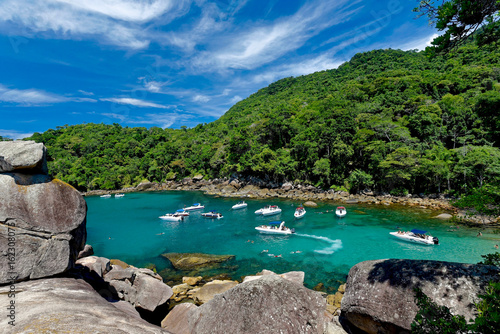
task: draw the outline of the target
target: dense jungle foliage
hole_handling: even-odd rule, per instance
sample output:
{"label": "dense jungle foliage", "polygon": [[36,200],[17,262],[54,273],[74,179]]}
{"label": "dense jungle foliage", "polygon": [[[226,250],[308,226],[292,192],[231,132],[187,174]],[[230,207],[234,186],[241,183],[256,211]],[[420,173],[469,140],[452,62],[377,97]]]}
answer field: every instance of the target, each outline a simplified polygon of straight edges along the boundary
{"label": "dense jungle foliage", "polygon": [[298,181],[325,188],[345,187],[352,192],[369,188],[400,194],[423,192],[450,192],[478,188],[485,184],[497,185],[500,175],[500,119],[497,114],[500,107],[500,53],[498,49],[481,49],[471,43],[445,55],[429,58],[422,51],[378,50],[358,54],[337,69],[279,80],[236,104],[219,119],[209,124],[200,124],[192,129],[130,128],[118,125],[88,124],[65,126],[35,134],[30,138],[48,147],[50,173],[81,190],[102,189],[115,189],[134,185],[145,179],[158,182],[201,174],[208,178],[250,175],[277,182]]}

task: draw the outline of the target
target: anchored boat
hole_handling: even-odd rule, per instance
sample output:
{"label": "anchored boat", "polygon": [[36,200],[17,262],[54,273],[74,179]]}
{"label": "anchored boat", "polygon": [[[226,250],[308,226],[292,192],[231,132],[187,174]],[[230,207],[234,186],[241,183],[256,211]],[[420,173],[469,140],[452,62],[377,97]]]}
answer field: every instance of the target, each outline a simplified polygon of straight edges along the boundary
{"label": "anchored boat", "polygon": [[223,216],[222,214],[217,212],[214,210],[211,211],[206,213],[202,213],[201,215],[206,218],[219,219],[223,218]]}
{"label": "anchored boat", "polygon": [[192,205],[192,206],[184,208],[185,211],[190,211],[203,209],[205,207],[199,203],[196,203]]}
{"label": "anchored boat", "polygon": [[295,218],[298,219],[303,218],[306,213],[306,209],[305,211],[304,207],[300,207],[296,208],[294,215]]}
{"label": "anchored boat", "polygon": [[347,213],[346,209],[344,208],[346,207],[340,206],[338,207],[337,207],[335,212],[337,216],[341,218],[345,216]]}
{"label": "anchored boat", "polygon": [[173,213],[168,213],[164,215],[159,217],[160,219],[168,221],[182,221],[183,219],[183,217],[181,216],[179,216]]}
{"label": "anchored boat", "polygon": [[233,211],[234,210],[246,208],[249,205],[243,201],[241,201],[236,204],[232,206]]}

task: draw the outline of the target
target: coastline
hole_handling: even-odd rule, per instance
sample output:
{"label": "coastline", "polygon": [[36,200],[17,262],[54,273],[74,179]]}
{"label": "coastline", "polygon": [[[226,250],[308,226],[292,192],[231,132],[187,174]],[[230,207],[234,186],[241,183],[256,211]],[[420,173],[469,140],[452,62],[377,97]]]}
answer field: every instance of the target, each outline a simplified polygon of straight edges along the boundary
{"label": "coastline", "polygon": [[359,194],[350,194],[346,192],[330,190],[324,190],[308,185],[286,183],[279,185],[271,183],[257,182],[245,182],[238,179],[225,179],[205,180],[200,177],[186,178],[180,181],[168,181],[163,183],[149,182],[142,182],[139,186],[117,190],[92,190],[81,194],[87,196],[145,191],[201,191],[209,195],[225,197],[232,197],[241,199],[248,198],[260,199],[273,198],[289,199],[304,202],[336,202],[344,204],[355,204],[359,203],[372,205],[395,206],[408,206],[440,212],[435,216],[444,213],[449,215],[443,217],[437,217],[443,219],[451,219],[456,223],[487,227],[500,227],[500,217],[488,217],[477,215],[471,215],[465,210],[461,210],[453,206],[445,196],[436,194],[422,195],[393,196],[385,193],[379,194],[370,191]]}

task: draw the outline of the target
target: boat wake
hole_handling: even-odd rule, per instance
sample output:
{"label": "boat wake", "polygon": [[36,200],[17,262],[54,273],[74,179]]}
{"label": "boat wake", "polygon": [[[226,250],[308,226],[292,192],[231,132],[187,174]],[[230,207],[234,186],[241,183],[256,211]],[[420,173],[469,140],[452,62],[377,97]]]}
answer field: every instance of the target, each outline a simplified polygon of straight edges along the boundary
{"label": "boat wake", "polygon": [[339,239],[333,240],[327,237],[313,235],[303,234],[297,234],[297,233],[294,235],[298,236],[310,238],[322,241],[327,243],[331,245],[330,246],[322,249],[316,250],[314,250],[314,252],[322,254],[332,254],[336,251],[341,249],[342,247],[342,241]]}

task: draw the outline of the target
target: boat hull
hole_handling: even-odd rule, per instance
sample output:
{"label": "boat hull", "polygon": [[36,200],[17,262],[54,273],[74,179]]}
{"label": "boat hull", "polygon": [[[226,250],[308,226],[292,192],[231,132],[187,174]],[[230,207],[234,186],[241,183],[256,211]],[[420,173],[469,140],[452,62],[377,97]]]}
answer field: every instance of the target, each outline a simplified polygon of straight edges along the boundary
{"label": "boat hull", "polygon": [[231,209],[235,210],[242,209],[247,207],[247,204],[238,204],[231,207],[233,208]]}
{"label": "boat hull", "polygon": [[391,235],[398,240],[404,241],[406,242],[430,246],[435,245],[433,238],[426,238],[426,239],[418,237],[411,236],[404,234],[400,234],[397,232],[390,232]]}
{"label": "boat hull", "polygon": [[179,217],[173,216],[160,216],[159,218],[165,221],[177,221],[175,222],[182,221],[183,219],[183,217],[177,216]]}
{"label": "boat hull", "polygon": [[224,217],[221,215],[206,214],[202,214],[203,217],[205,218],[216,219],[220,219]]}
{"label": "boat hull", "polygon": [[191,211],[200,210],[206,208],[203,206],[194,206],[190,207],[184,208],[184,211]]}
{"label": "boat hull", "polygon": [[340,212],[341,211],[336,211],[336,216],[340,218],[345,217],[346,215],[346,211]]}
{"label": "boat hull", "polygon": [[303,218],[305,216],[305,212],[301,213],[296,213],[298,212],[294,213],[294,217],[297,219]]}
{"label": "boat hull", "polygon": [[272,234],[289,235],[294,233],[294,232],[290,230],[286,231],[275,229],[268,229],[259,227],[255,227],[255,229],[261,233]]}
{"label": "boat hull", "polygon": [[276,210],[268,211],[264,210],[262,213],[263,216],[267,216],[276,215],[282,212],[281,208]]}

